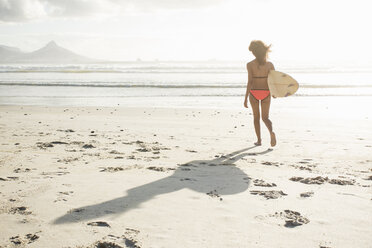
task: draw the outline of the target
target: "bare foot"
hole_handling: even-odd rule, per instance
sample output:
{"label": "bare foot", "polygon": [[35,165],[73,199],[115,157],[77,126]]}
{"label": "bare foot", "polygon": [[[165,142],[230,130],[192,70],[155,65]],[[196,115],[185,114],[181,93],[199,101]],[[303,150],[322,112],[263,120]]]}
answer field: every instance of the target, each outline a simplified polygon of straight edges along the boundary
{"label": "bare foot", "polygon": [[261,140],[260,140],[256,142],[255,141],[254,145],[259,146],[263,145],[261,144]]}
{"label": "bare foot", "polygon": [[271,145],[273,148],[276,144],[276,137],[274,132],[272,132],[271,135]]}

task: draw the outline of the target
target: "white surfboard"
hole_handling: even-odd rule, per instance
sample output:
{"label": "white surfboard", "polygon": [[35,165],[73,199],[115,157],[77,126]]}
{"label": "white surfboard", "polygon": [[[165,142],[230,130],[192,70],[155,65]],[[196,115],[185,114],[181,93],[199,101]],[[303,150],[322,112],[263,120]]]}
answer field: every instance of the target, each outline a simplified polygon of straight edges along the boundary
{"label": "white surfboard", "polygon": [[270,94],[274,97],[286,97],[292,95],[298,90],[299,86],[298,82],[290,76],[288,74],[281,72],[273,70],[271,70],[268,75],[268,84],[270,92]]}

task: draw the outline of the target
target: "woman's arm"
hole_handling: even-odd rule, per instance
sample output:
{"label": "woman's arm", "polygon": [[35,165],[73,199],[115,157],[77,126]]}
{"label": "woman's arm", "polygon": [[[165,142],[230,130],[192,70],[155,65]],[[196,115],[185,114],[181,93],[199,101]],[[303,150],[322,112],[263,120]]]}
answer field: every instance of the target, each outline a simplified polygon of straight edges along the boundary
{"label": "woman's arm", "polygon": [[252,87],[252,73],[251,69],[249,65],[249,63],[247,63],[247,66],[246,66],[248,74],[248,79],[246,91],[244,103],[244,107],[248,108],[248,104],[247,103],[249,94]]}
{"label": "woman's arm", "polygon": [[[270,65],[270,70],[275,70],[275,69],[274,65],[270,62],[269,61]],[[271,97],[275,98],[277,97],[273,96]]]}
{"label": "woman's arm", "polygon": [[270,62],[271,68],[271,70],[275,70],[275,69],[274,65]]}

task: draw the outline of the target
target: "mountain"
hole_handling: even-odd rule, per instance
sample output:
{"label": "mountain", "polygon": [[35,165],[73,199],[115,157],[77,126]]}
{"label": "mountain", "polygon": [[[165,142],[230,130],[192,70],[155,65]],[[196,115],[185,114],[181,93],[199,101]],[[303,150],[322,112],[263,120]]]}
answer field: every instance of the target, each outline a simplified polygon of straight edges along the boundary
{"label": "mountain", "polygon": [[75,53],[58,45],[55,41],[50,41],[47,45],[35,51],[27,53],[22,52],[17,48],[4,46],[0,46],[0,62],[5,63],[84,63],[98,61],[93,59],[82,56]]}
{"label": "mountain", "polygon": [[2,61],[4,59],[14,58],[23,54],[24,54],[19,48],[6,46],[2,45],[0,45],[0,61]]}

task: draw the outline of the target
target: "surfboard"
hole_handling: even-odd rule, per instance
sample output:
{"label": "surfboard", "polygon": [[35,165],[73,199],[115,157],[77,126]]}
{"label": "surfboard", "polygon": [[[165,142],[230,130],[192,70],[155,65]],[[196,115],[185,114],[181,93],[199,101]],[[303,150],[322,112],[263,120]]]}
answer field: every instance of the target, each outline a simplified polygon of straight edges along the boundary
{"label": "surfboard", "polygon": [[270,92],[273,97],[286,97],[292,95],[298,90],[299,86],[298,82],[293,78],[287,74],[285,73],[273,70],[270,70],[269,74],[268,75],[268,84]]}

